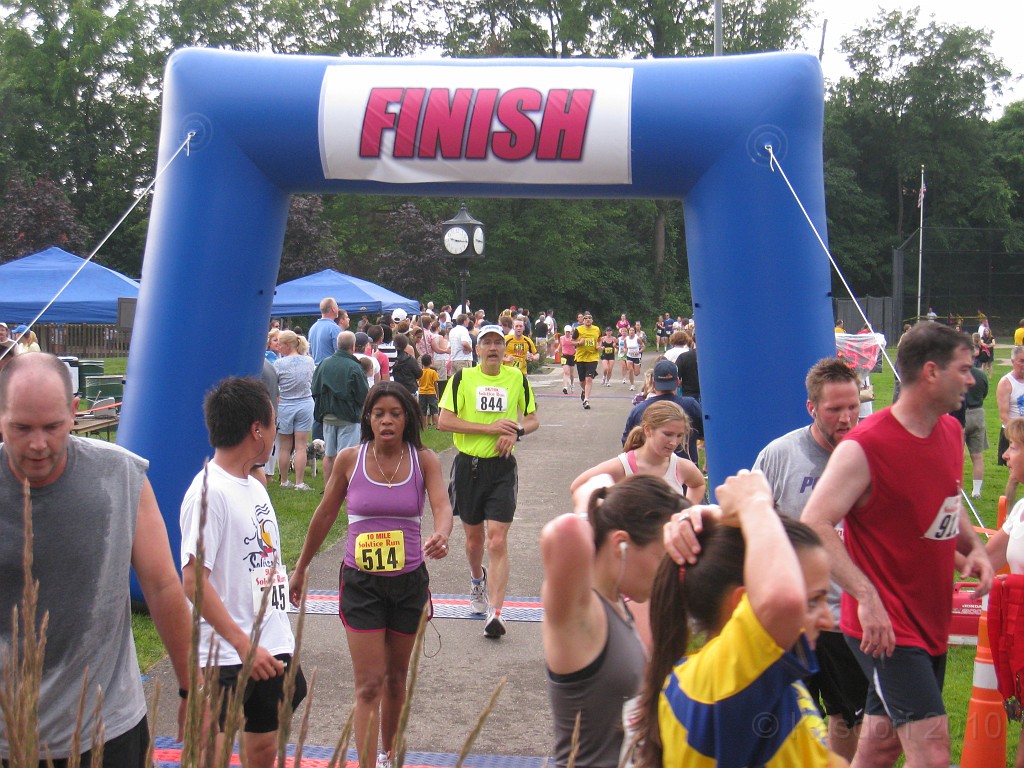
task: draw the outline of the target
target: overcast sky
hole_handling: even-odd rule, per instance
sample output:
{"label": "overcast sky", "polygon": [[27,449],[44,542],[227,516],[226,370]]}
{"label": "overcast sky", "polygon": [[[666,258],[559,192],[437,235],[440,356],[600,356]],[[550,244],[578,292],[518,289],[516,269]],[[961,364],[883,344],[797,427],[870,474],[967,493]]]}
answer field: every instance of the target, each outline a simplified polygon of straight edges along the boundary
{"label": "overcast sky", "polygon": [[[1002,98],[994,100],[989,96],[989,108],[994,118],[1002,113],[1002,105],[1024,98],[1024,84],[1019,80],[1024,73],[1024,47],[1021,37],[1024,32],[1024,2],[1020,0],[925,0],[914,2],[899,1],[885,4],[886,10],[920,8],[919,23],[927,23],[932,15],[937,22],[992,30],[992,52],[1001,59],[1017,81],[1008,83]],[[859,2],[855,0],[810,0],[811,9],[818,14],[815,25],[804,39],[808,51],[817,54],[820,47],[823,21],[828,19],[822,65],[826,79],[833,80],[849,72],[839,47],[841,38],[877,15],[879,4],[875,2]]]}

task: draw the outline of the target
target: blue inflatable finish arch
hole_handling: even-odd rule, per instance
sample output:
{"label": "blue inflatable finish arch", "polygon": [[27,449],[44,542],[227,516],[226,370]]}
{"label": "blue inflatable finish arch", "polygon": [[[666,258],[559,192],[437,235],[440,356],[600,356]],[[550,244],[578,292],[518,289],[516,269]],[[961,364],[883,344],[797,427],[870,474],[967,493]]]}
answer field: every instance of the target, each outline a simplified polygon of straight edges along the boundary
{"label": "blue inflatable finish arch", "polygon": [[460,60],[428,62],[281,56],[183,49],[167,65],[159,158],[161,168],[192,132],[189,156],[179,155],[159,181],[153,203],[119,442],[151,460],[150,476],[177,552],[179,503],[190,480],[210,451],[200,409],[205,390],[226,375],[256,375],[260,368],[291,194],[296,193],[388,193],[461,197],[666,198],[683,200],[696,322],[700,332],[702,390],[712,483],[751,463],[761,445],[806,421],[802,376],[815,360],[834,352],[828,263],[782,179],[770,169],[765,145],[771,145],[819,231],[825,233],[822,151],[823,83],[818,60],[807,54],[771,54],[683,60],[610,61]]}

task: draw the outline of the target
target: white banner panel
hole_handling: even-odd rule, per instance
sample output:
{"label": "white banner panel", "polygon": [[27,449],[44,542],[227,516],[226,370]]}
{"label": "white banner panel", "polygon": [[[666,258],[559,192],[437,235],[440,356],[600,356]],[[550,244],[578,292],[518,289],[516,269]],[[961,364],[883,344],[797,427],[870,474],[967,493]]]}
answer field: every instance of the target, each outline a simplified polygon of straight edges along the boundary
{"label": "white banner panel", "polygon": [[438,66],[372,66],[345,64],[326,69],[321,91],[320,112],[320,149],[325,178],[406,184],[440,182],[532,184],[631,184],[630,145],[632,68],[524,66],[466,67]]}

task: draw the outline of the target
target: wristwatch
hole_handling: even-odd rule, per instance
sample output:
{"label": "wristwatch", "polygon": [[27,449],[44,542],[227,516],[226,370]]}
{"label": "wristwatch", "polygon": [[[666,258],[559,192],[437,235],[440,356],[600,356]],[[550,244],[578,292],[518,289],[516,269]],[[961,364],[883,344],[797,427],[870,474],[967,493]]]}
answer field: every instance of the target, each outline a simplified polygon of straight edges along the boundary
{"label": "wristwatch", "polygon": [[522,424],[518,424],[517,435],[517,441],[521,440],[526,434],[525,429]]}

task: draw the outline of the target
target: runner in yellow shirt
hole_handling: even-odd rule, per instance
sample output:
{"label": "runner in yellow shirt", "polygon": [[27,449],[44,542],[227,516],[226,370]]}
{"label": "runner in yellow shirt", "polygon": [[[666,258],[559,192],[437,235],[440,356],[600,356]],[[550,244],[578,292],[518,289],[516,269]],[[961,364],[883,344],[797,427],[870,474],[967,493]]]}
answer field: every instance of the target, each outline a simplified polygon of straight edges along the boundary
{"label": "runner in yellow shirt", "polygon": [[506,343],[506,351],[503,361],[504,366],[517,367],[523,374],[527,373],[527,362],[539,359],[536,346],[532,339],[524,335],[525,329],[525,321],[517,318],[513,322],[513,333],[505,337]]}
{"label": "runner in yellow shirt", "polygon": [[583,324],[577,327],[573,332],[573,338],[576,343],[576,349],[575,360],[577,368],[577,375],[581,385],[581,397],[583,408],[590,410],[589,396],[594,378],[596,378],[599,358],[599,348],[598,344],[601,334],[600,330],[593,325],[593,319],[590,311],[584,311],[583,316]]}

